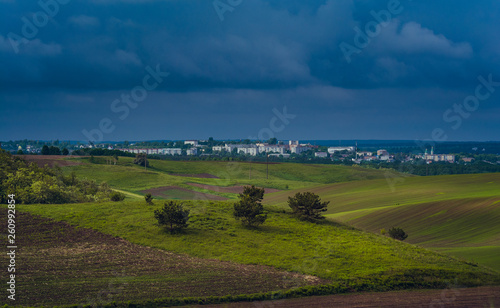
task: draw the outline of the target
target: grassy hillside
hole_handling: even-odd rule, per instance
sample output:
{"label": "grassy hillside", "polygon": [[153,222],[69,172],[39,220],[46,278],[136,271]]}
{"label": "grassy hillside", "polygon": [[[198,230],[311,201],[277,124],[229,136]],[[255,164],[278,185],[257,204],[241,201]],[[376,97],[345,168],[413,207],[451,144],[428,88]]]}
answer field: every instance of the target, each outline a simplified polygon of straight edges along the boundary
{"label": "grassy hillside", "polygon": [[[320,195],[323,200],[331,201],[327,215],[331,219],[348,223],[357,227],[377,233],[383,228],[387,229],[393,226],[400,226],[410,234],[407,241],[460,257],[466,258],[500,270],[500,258],[497,253],[500,242],[500,225],[494,222],[498,218],[500,203],[495,203],[500,197],[499,183],[500,174],[482,174],[423,177],[415,177],[384,170],[376,170],[353,167],[325,165],[285,164],[273,164],[269,166],[269,180],[265,179],[266,175],[266,164],[232,162],[185,162],[152,160],[148,173],[132,162],[133,158],[120,158],[119,165],[88,164],[64,167],[65,172],[75,171],[78,175],[107,182],[113,187],[128,192],[128,197],[135,198],[144,194],[140,191],[153,187],[176,186],[232,199],[237,198],[236,194],[212,191],[191,186],[186,183],[196,183],[225,186],[252,184],[270,188],[277,188],[284,191],[266,195],[265,202],[286,208],[287,197],[298,191],[312,191]],[[200,174],[212,174],[221,178],[203,178],[180,176]],[[249,178],[251,166],[251,181]]]}
{"label": "grassy hillside", "polygon": [[[315,277],[286,272],[263,266],[247,265],[191,257],[133,244],[118,238],[85,228],[74,228],[66,223],[18,212],[16,227],[23,232],[17,243],[20,252],[16,257],[18,268],[16,275],[17,305],[34,306],[35,304],[48,306],[63,305],[75,305],[100,307],[108,301],[126,302],[130,300],[140,302],[160,298],[173,297],[177,298],[190,297],[224,296],[230,294],[247,294],[280,291],[325,282]],[[6,208],[0,208],[2,215],[7,215]],[[6,229],[7,220],[3,220],[1,225]],[[0,301],[3,305],[9,301],[5,298]],[[2,237],[2,244],[8,244]]]}
{"label": "grassy hillside", "polygon": [[[259,186],[284,190],[316,186],[322,184],[371,179],[380,179],[385,177],[385,171],[358,167],[323,165],[311,165],[286,163],[269,165],[269,179],[266,179],[266,165],[261,163],[206,161],[173,161],[151,160],[147,173],[144,168],[133,164],[133,158],[125,157],[120,157],[117,165],[105,165],[105,157],[95,157],[96,161],[104,164],[88,164],[89,158],[80,158],[71,160],[86,162],[87,164],[63,167],[63,169],[67,174],[73,171],[79,176],[107,182],[113,187],[133,193],[138,193],[142,190],[164,186],[179,186],[200,191],[208,192],[201,189],[196,189],[184,183],[197,183],[221,186],[244,185],[254,184]],[[198,174],[210,174],[219,178],[200,178],[193,175]],[[215,193],[229,198],[235,198],[236,194],[223,194]]]}
{"label": "grassy hillside", "polygon": [[477,285],[500,282],[499,274],[476,265],[465,262],[418,247],[334,223],[313,224],[299,221],[282,212],[271,212],[265,225],[257,229],[248,229],[241,226],[232,216],[232,204],[227,202],[199,202],[190,204],[192,216],[189,228],[182,234],[171,235],[155,225],[153,210],[160,207],[159,201],[156,206],[149,206],[143,201],[126,201],[114,203],[94,203],[41,206],[37,205],[19,205],[20,210],[61,220],[80,226],[93,228],[108,234],[121,237],[134,243],[204,258],[212,258],[246,264],[270,265],[282,269],[320,277],[339,284],[352,284],[353,288],[384,290],[399,288],[445,286],[445,281],[456,279],[463,285]]}
{"label": "grassy hillside", "polygon": [[[320,186],[308,190],[319,194],[323,200],[331,201],[327,214],[328,217],[377,233],[383,228],[387,229],[393,226],[400,226],[410,234],[407,241],[480,262],[500,271],[500,223],[500,192],[499,188],[500,174],[474,174],[472,175],[456,175],[425,177],[417,177],[382,180],[362,181]],[[287,196],[292,195],[295,191],[276,193],[268,196],[265,201],[279,206],[286,207]]]}
{"label": "grassy hillside", "polygon": [[[321,165],[275,164],[269,166],[269,179],[266,179],[266,165],[228,162],[191,162],[153,161],[147,171],[133,164],[131,158],[120,158],[119,165],[89,164],[87,159],[80,159],[84,164],[62,167],[65,173],[75,172],[77,176],[108,182],[113,188],[124,192],[127,197],[124,202],[109,202],[51,205],[17,205],[18,210],[89,228],[128,240],[132,243],[200,258],[270,266],[280,269],[318,277],[329,285],[312,289],[301,289],[298,294],[324,294],[357,290],[375,290],[382,291],[411,288],[445,288],[450,281],[463,286],[500,284],[499,263],[500,231],[498,223],[500,216],[499,174],[422,177],[412,177],[384,170],[373,170],[354,167]],[[232,216],[232,201],[221,202],[191,201],[185,204],[192,210],[188,229],[183,233],[173,235],[158,227],[152,212],[161,207],[162,201],[157,199],[154,206],[146,205],[141,191],[161,187],[176,187],[204,192],[234,200],[237,195],[233,190],[217,191],[192,186],[188,183],[228,186],[250,184],[283,190],[265,195],[264,201],[269,217],[264,225],[255,229],[244,228]],[[319,224],[302,222],[288,216],[286,198],[298,191],[312,191],[331,202],[326,215],[332,219]],[[202,289],[194,289],[182,296],[225,295],[251,291],[233,290],[229,287],[220,292],[213,292],[205,283],[217,275],[217,270],[197,280]],[[380,228],[403,227],[410,235],[407,241],[432,248],[431,250],[378,235]],[[129,278],[134,283],[171,284],[178,276],[152,276],[151,280],[145,276],[137,280]],[[192,272],[187,270],[184,276],[180,275],[179,282],[184,282]],[[96,286],[103,282],[104,276],[96,277]],[[347,225],[353,225],[372,232],[365,232]],[[41,275],[39,281],[54,279]],[[265,285],[265,290],[281,289]],[[105,162],[105,158],[95,157],[97,161]],[[159,297],[170,296],[156,291]],[[255,281],[251,278],[248,283],[253,287]],[[209,173],[220,178],[208,178]],[[44,288],[52,289],[48,283]],[[38,260],[34,253],[32,260]]]}

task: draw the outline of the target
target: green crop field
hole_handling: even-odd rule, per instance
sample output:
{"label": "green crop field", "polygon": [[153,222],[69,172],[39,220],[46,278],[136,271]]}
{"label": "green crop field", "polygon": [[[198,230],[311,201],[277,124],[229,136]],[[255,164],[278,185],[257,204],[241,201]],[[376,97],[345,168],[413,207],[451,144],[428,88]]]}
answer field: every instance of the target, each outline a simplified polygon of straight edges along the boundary
{"label": "green crop field", "polygon": [[[455,175],[424,177],[399,177],[391,176],[383,180],[361,181],[319,186],[308,190],[319,194],[323,200],[331,202],[326,216],[336,221],[340,221],[376,233],[383,228],[388,229],[393,226],[399,226],[409,233],[408,242],[417,244],[478,262],[496,269],[500,271],[500,254],[495,254],[500,246],[500,174],[473,174],[469,175]],[[265,202],[286,208],[286,199],[296,191],[276,193],[267,197]]]}
{"label": "green crop field", "polygon": [[[106,165],[104,157],[96,157],[97,164],[90,164],[88,158],[70,159],[84,164],[63,167],[63,172],[107,183],[113,188],[126,194],[126,200],[119,202],[37,205],[18,204],[18,210],[83,227],[123,239],[131,243],[194,258],[218,260],[238,264],[269,266],[283,273],[295,272],[309,278],[293,286],[300,287],[290,296],[360,291],[381,291],[412,288],[441,288],[449,286],[450,281],[463,286],[500,285],[499,261],[500,229],[497,223],[500,217],[499,174],[416,177],[390,171],[341,166],[282,163],[269,165],[269,179],[266,178],[266,164],[229,162],[185,162],[152,160],[148,169],[134,165],[131,158],[120,157],[118,165]],[[279,191],[266,194],[263,202],[268,215],[267,222],[258,228],[245,228],[232,215],[232,206],[238,197],[237,193],[193,186],[189,183],[205,184],[226,187],[254,184],[266,188],[273,188]],[[202,197],[183,202],[191,211],[188,229],[178,234],[170,234],[157,225],[152,212],[162,206],[163,200],[155,198],[153,207],[143,200],[145,190],[165,191],[166,187],[171,191],[164,198],[188,199],[191,191],[230,199],[226,201],[209,201]],[[286,198],[299,191],[311,191],[330,202],[325,221],[317,224],[300,221],[290,216]],[[134,274],[126,281],[135,287],[147,284],[163,286],[171,291],[148,293],[121,292],[119,300],[140,302],[146,299],[175,297],[174,279],[183,283],[194,270],[188,266],[184,275],[146,278],[129,269]],[[198,277],[197,284],[179,296],[224,296],[290,289],[290,285],[256,287],[249,273],[249,288],[233,289],[229,283],[212,292],[210,278]],[[405,243],[379,234],[381,229],[399,225],[410,235]],[[55,281],[51,272],[38,272],[37,281]],[[66,282],[74,287],[85,278],[76,277]],[[218,268],[211,277],[224,277],[226,271]],[[46,283],[46,290],[61,288],[56,282]],[[90,280],[102,280],[104,276],[91,274]],[[267,294],[251,298],[269,298]],[[317,283],[323,286],[303,286]]]}

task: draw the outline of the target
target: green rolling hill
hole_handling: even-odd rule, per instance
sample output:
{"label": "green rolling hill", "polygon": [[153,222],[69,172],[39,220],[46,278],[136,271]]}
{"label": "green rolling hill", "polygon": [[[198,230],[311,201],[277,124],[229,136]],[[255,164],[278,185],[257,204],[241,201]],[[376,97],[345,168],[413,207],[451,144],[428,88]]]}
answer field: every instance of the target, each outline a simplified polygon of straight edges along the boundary
{"label": "green rolling hill", "polygon": [[[376,233],[383,228],[387,229],[393,226],[402,227],[410,236],[406,241],[476,261],[496,269],[500,271],[500,198],[500,174],[473,174],[471,175],[455,175],[424,177],[404,177],[398,178],[390,177],[384,180],[360,181],[319,186],[311,189],[301,189],[297,191],[312,191],[320,195],[324,201],[331,201],[326,216],[334,220],[343,222]],[[288,191],[267,195],[265,202],[286,208],[287,196],[293,195],[296,191]]]}

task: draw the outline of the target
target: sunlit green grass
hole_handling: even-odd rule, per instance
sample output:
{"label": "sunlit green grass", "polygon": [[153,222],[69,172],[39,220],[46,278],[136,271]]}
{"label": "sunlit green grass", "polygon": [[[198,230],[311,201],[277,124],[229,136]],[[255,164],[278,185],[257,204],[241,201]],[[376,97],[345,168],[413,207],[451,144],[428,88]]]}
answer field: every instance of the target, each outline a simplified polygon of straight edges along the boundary
{"label": "sunlit green grass", "polygon": [[299,221],[282,212],[270,212],[268,219],[264,225],[255,229],[249,229],[244,227],[231,216],[232,206],[230,202],[204,202],[190,203],[191,214],[190,225],[184,233],[172,235],[156,225],[152,210],[161,207],[161,202],[157,201],[155,206],[149,206],[143,201],[51,205],[20,205],[19,210],[70,222],[75,225],[93,228],[99,231],[121,237],[134,243],[204,258],[213,258],[247,264],[262,264],[297,272],[318,276],[335,282],[346,281],[367,282],[375,287],[398,285],[404,280],[410,281],[414,286],[437,282],[454,277],[468,285],[500,283],[500,277],[487,269],[469,264],[428,250],[331,222],[316,224]]}
{"label": "sunlit green grass", "polygon": [[[497,183],[500,183],[500,174],[485,174],[453,175],[426,177],[414,177],[390,171],[341,166],[296,164],[281,164],[269,165],[269,179],[266,179],[266,164],[230,162],[185,162],[152,160],[148,172],[132,163],[133,158],[120,158],[118,166],[111,166],[91,164],[63,168],[67,172],[75,171],[78,175],[108,182],[113,187],[129,192],[129,199],[142,195],[141,190],[164,186],[177,186],[236,199],[236,194],[220,193],[193,187],[186,184],[192,182],[222,186],[243,185],[253,184],[259,186],[280,189],[284,191],[266,195],[264,203],[287,209],[287,198],[299,191],[311,191],[317,193],[325,201],[331,201],[326,216],[335,221],[346,223],[377,234],[383,228],[387,229],[393,226],[400,226],[410,235],[407,241],[480,263],[498,269],[494,264],[500,264],[500,254],[494,254],[500,243],[500,194]],[[176,176],[176,175],[206,173],[221,177],[216,179]],[[484,246],[489,249],[475,249]]]}
{"label": "sunlit green grass", "polygon": [[[408,242],[444,251],[452,255],[469,258],[481,262],[487,260],[485,265],[500,264],[500,254],[483,256],[484,250],[472,248],[480,246],[500,247],[500,190],[498,186],[500,182],[500,174],[473,174],[469,175],[454,175],[423,177],[388,177],[388,180],[374,180],[324,185],[308,189],[320,195],[323,200],[330,202],[326,216],[333,220],[347,223],[378,234],[382,228],[388,229],[393,226],[402,227],[409,235]],[[266,196],[266,202],[285,208],[287,197],[295,193],[295,191],[280,192]],[[453,248],[472,247],[467,254],[457,253]]]}
{"label": "sunlit green grass", "polygon": [[475,262],[488,266],[500,272],[500,264],[498,256],[500,255],[500,246],[482,246],[480,247],[469,247],[446,249],[441,249],[439,250],[448,253],[446,254],[454,255],[460,257],[464,259],[472,260]]}

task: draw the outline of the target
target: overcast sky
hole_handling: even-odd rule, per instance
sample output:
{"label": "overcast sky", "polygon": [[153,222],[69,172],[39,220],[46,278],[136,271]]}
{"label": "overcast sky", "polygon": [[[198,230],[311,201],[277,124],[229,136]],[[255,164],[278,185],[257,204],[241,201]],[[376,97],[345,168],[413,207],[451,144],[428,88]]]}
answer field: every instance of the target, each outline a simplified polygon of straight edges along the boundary
{"label": "overcast sky", "polygon": [[31,139],[114,140],[205,139],[211,136],[217,139],[264,138],[293,139],[388,139],[499,140],[500,106],[500,1],[458,1],[289,0],[203,0],[60,0],[28,1],[0,0],[0,140]]}

